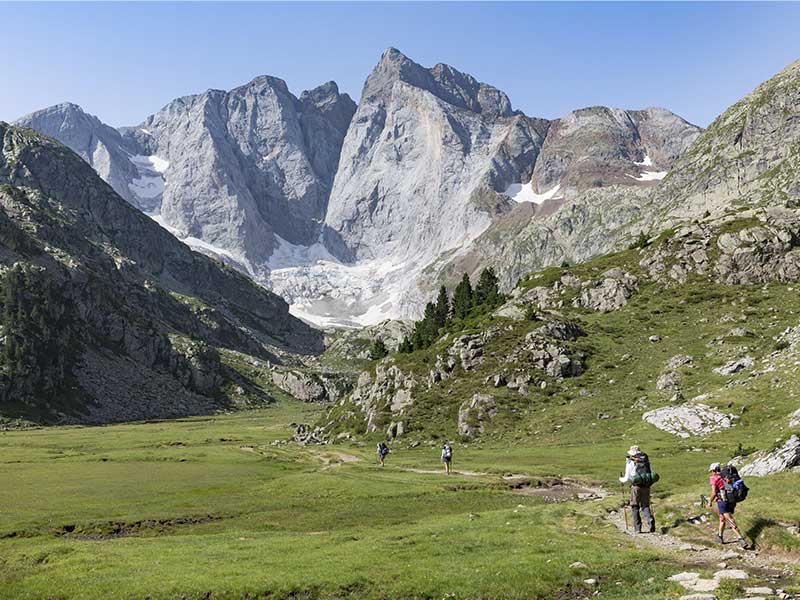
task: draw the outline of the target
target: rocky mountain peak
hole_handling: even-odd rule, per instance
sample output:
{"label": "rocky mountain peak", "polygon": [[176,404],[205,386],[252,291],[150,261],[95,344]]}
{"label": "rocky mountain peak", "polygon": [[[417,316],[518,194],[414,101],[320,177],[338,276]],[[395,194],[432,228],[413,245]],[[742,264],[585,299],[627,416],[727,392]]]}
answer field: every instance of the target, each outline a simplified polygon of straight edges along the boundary
{"label": "rocky mountain peak", "polygon": [[504,93],[487,84],[478,82],[475,78],[441,62],[430,69],[421,66],[394,48],[388,48],[383,54],[378,64],[366,81],[362,95],[362,99],[374,98],[389,91],[397,80],[429,92],[441,100],[456,107],[491,116],[513,116],[510,100]]}

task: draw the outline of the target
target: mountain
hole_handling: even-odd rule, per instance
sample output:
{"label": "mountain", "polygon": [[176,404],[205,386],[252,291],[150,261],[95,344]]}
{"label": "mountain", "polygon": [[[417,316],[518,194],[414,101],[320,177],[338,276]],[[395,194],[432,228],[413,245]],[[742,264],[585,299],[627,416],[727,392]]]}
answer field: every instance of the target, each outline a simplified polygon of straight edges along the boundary
{"label": "mountain", "polygon": [[[621,227],[638,218],[639,206],[701,130],[666,110],[653,108],[637,111],[599,107],[585,108],[553,121],[528,116],[515,110],[505,93],[443,63],[427,69],[390,47],[366,80],[358,107],[331,82],[295,98],[282,80],[263,76],[229,92],[216,90],[175,100],[137,127],[122,128],[114,138],[125,166],[139,174],[119,192],[150,213],[166,228],[198,250],[227,262],[283,296],[296,314],[319,324],[371,325],[387,318],[416,317],[432,288],[465,270],[472,273],[487,265],[501,263],[500,274],[506,288],[534,266],[589,257],[608,250],[624,236]],[[37,129],[43,124],[37,113],[22,122]],[[57,118],[47,130],[61,136]],[[606,214],[612,214],[609,225],[595,226]],[[554,227],[566,230],[565,234],[550,234]],[[72,137],[58,137],[69,145]]]}
{"label": "mountain", "polygon": [[[506,303],[498,308],[477,305],[465,318],[451,317],[432,343],[388,356],[360,375],[355,391],[318,425],[316,437],[377,432],[418,441],[433,433],[446,439],[518,432],[522,426],[556,439],[562,425],[588,440],[599,420],[619,418],[646,422],[652,436],[656,428],[682,438],[700,438],[736,425],[766,444],[782,441],[800,422],[793,417],[797,402],[797,360],[800,355],[800,325],[795,307],[800,270],[800,63],[794,63],[722,114],[679,158],[658,187],[631,189],[617,185],[587,190],[535,225],[536,212],[503,219],[474,244],[487,253],[474,260],[509,261],[520,272],[524,267],[518,256],[541,251],[540,262],[556,262],[568,236],[588,235],[583,244],[603,248],[603,235],[619,240],[635,231],[651,232],[619,252],[527,273],[511,284]],[[498,235],[501,222],[509,238],[491,245],[490,232]],[[549,422],[543,412],[556,405]],[[781,471],[798,463],[795,459],[777,469]],[[577,432],[574,416],[584,414]]]}
{"label": "mountain", "polygon": [[36,132],[0,123],[0,316],[0,403],[4,416],[17,414],[45,422],[101,422],[192,414],[268,400],[269,392],[253,382],[241,364],[290,364],[298,357],[322,352],[321,334],[289,315],[287,303],[234,270],[193,251],[115,193],[84,160],[64,146]]}
{"label": "mountain", "polygon": [[23,116],[15,122],[17,126],[30,128],[57,139],[74,151],[93,167],[102,178],[111,185],[118,194],[142,210],[149,210],[158,206],[153,203],[153,196],[145,192],[146,187],[136,184],[143,179],[139,169],[142,163],[137,158],[136,146],[127,144],[120,132],[109,126],[104,124],[96,117],[85,112],[77,105],[70,103],[63,103]]}
{"label": "mountain", "polygon": [[210,90],[203,94],[176,99],[129,133],[152,155],[160,157],[169,164],[160,211],[162,222],[175,230],[180,237],[196,238],[220,250],[221,258],[233,258],[239,268],[264,281],[269,273],[269,259],[280,244],[310,245],[319,239],[343,138],[355,108],[354,102],[331,82],[295,97],[281,79],[259,76],[248,84],[229,91]]}
{"label": "mountain", "polygon": [[653,212],[653,221],[686,219],[719,214],[742,207],[780,205],[796,203],[800,197],[800,79],[800,61],[796,61],[732,106],[713,122],[687,153],[678,160],[673,171],[658,190],[657,203],[660,210]]}
{"label": "mountain", "polygon": [[154,215],[158,222],[202,252],[208,253],[263,281],[268,280],[270,256],[279,245],[312,244],[319,238],[344,136],[356,104],[331,81],[295,97],[281,79],[263,76],[228,92],[216,90],[176,99],[138,126],[114,130],[72,104],[58,105],[23,117],[15,123],[53,136],[82,156],[119,194],[144,211]]}

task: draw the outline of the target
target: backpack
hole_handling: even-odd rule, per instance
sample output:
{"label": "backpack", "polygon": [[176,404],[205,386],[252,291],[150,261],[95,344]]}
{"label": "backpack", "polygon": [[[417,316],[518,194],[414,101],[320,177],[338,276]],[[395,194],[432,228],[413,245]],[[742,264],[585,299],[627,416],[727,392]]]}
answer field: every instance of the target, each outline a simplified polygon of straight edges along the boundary
{"label": "backpack", "polygon": [[642,487],[650,487],[660,479],[660,477],[657,473],[653,472],[650,465],[648,456],[644,453],[640,453],[632,457],[634,464],[634,475],[631,481],[632,484]]}
{"label": "backpack", "polygon": [[380,455],[384,457],[388,455],[389,451],[388,447],[383,443],[380,443],[379,447],[379,451]]}
{"label": "backpack", "polygon": [[447,444],[444,448],[444,457],[447,458],[451,458],[452,456],[452,448],[448,445]]}
{"label": "backpack", "polygon": [[736,503],[746,500],[749,490],[744,481],[740,476],[735,466],[731,465],[727,465],[719,472],[724,484],[726,499],[727,501]]}

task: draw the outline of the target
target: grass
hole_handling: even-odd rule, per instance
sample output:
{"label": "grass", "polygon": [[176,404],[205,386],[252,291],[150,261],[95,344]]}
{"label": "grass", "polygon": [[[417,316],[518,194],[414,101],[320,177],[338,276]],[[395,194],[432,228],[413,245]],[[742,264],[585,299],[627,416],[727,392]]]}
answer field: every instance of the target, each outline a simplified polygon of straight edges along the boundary
{"label": "grass", "polygon": [[[308,422],[319,416],[319,407],[280,400],[270,408],[231,415],[89,428],[65,427],[0,433],[0,453],[5,484],[0,491],[0,598],[434,598],[579,598],[593,593],[583,579],[598,578],[603,598],[677,598],[679,592],[665,578],[684,568],[675,558],[637,548],[601,517],[619,498],[599,502],[547,504],[542,499],[515,494],[499,476],[471,477],[409,472],[409,467],[439,471],[438,448],[421,445],[413,449],[395,448],[384,470],[374,464],[371,443],[314,447],[273,445],[288,436],[293,422]],[[611,485],[625,444],[611,439],[587,451],[580,439],[540,444],[532,440],[513,446],[489,438],[481,444],[456,445],[455,468],[549,476],[566,474]],[[665,478],[653,502],[664,507],[685,492],[679,473],[688,469],[701,471],[708,457],[667,447],[667,439],[650,447]],[[781,486],[762,488],[753,484],[753,505],[762,508],[759,497],[779,493]],[[588,565],[587,569],[570,568],[576,560]],[[342,462],[342,457],[359,457],[357,462]]]}

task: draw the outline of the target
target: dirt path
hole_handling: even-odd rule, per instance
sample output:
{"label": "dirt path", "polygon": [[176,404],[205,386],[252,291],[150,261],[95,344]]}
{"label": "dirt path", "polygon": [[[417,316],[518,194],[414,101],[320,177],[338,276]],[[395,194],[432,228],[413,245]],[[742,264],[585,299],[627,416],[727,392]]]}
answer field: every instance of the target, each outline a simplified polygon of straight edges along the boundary
{"label": "dirt path", "polygon": [[781,557],[755,550],[743,550],[732,544],[726,544],[722,547],[710,547],[687,542],[669,534],[634,534],[631,529],[626,529],[624,515],[620,512],[612,512],[607,517],[617,528],[621,532],[632,538],[639,547],[654,547],[679,556],[681,561],[688,564],[703,565],[714,563],[729,563],[738,562],[743,568],[749,567],[784,576],[794,576],[796,564],[786,560]]}

